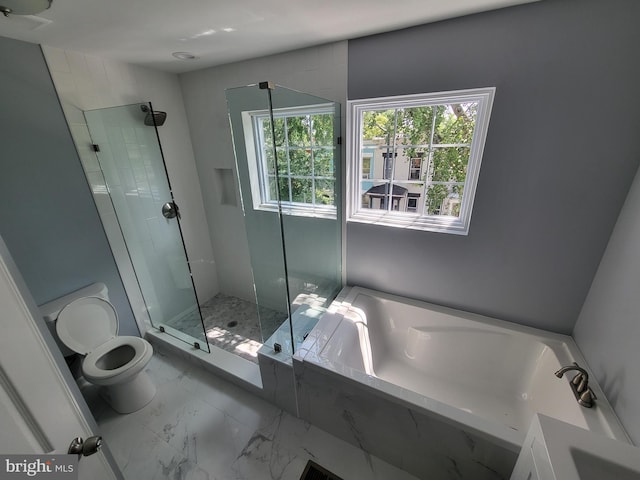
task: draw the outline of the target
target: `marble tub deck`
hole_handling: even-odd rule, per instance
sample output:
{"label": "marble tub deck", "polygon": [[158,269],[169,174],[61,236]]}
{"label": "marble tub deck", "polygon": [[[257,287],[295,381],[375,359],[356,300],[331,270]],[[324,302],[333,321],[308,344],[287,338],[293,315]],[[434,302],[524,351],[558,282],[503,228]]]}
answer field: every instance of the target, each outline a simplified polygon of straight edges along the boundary
{"label": "marble tub deck", "polygon": [[195,366],[181,358],[156,352],[146,369],[158,388],[155,398],[141,410],[127,415],[119,415],[101,400],[94,385],[84,386],[83,392],[98,423],[99,431],[113,454],[126,480],[168,479],[179,480],[298,480],[308,460],[312,460],[346,480],[417,480],[417,478],[287,413],[273,405],[218,377]]}

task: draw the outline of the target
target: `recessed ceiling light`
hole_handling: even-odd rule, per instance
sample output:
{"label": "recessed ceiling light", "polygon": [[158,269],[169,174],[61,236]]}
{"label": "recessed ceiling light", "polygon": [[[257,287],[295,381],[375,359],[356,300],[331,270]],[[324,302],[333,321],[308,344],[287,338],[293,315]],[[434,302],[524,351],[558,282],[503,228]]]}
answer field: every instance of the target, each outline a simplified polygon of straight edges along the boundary
{"label": "recessed ceiling light", "polygon": [[[186,37],[179,38],[180,41],[185,41],[194,40],[202,37],[209,36],[216,34],[216,30],[214,29],[209,29],[202,31]],[[4,1],[5,0],[0,0],[0,1]]]}
{"label": "recessed ceiling light", "polygon": [[191,39],[196,39],[204,36],[208,36],[212,35],[216,33],[216,30],[212,29],[209,29],[195,34],[189,37]]}
{"label": "recessed ceiling light", "polygon": [[228,28],[223,28],[222,30],[227,33],[232,32],[236,30],[235,28],[227,27]]}
{"label": "recessed ceiling light", "polygon": [[197,56],[189,52],[174,52],[173,51],[172,56],[181,60],[192,60],[197,59]]}

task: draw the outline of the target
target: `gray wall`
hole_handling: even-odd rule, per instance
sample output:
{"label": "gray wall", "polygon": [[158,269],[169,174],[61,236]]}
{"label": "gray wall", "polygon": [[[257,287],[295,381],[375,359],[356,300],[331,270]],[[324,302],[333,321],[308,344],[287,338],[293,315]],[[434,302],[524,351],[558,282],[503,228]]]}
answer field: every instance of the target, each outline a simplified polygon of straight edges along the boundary
{"label": "gray wall", "polygon": [[640,445],[640,366],[640,296],[637,289],[640,284],[640,171],[635,179],[614,230],[574,330],[573,335],[588,363],[635,444]]}
{"label": "gray wall", "polygon": [[37,304],[41,304],[94,282],[101,281],[108,286],[110,297],[120,316],[120,335],[139,335],[138,330],[100,221],[66,122],[39,46],[0,37],[0,131],[2,135],[2,147],[0,159],[0,232]]}
{"label": "gray wall", "polygon": [[349,223],[347,230],[347,282],[490,315],[562,333],[571,333],[640,159],[637,134],[640,129],[636,93],[640,80],[640,63],[636,61],[640,35],[636,20],[640,15],[640,2],[633,0],[598,1],[549,0],[349,41],[348,99],[493,86],[497,89],[468,237]]}

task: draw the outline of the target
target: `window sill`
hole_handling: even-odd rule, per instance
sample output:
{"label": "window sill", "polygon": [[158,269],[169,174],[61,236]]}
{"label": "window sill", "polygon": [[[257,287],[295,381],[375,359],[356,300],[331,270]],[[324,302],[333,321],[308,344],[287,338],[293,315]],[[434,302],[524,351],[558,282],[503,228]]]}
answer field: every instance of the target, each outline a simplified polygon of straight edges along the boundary
{"label": "window sill", "polygon": [[[282,205],[281,210],[283,215],[299,216],[303,217],[331,219],[335,220],[337,217],[335,208],[328,208],[308,207],[300,206]],[[253,207],[257,211],[262,211],[266,212],[279,213],[279,209],[277,205],[271,204],[260,204]]]}
{"label": "window sill", "polygon": [[407,229],[459,235],[468,235],[469,226],[465,224],[460,218],[449,216],[424,216],[408,214],[402,214],[387,212],[366,212],[360,211],[350,215],[348,222],[362,223]]}

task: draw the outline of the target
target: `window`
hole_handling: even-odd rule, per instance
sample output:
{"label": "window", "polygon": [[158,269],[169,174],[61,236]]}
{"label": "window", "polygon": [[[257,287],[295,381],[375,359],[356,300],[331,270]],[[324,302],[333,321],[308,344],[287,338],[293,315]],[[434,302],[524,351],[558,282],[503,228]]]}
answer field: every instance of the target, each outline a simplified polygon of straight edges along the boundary
{"label": "window", "polygon": [[367,179],[371,178],[371,164],[372,156],[364,156],[363,154],[362,163],[362,177],[363,179]]}
{"label": "window", "polygon": [[334,124],[334,106],[331,104],[293,109],[279,109],[273,111],[273,125],[268,111],[243,112],[245,125],[249,122],[251,135],[247,139],[247,146],[253,141],[255,149],[248,149],[253,200],[254,208],[265,210],[277,210],[279,199],[286,213],[305,215],[336,217],[335,197],[335,186],[336,178],[334,166],[335,143]]}
{"label": "window", "polygon": [[418,207],[419,194],[409,194],[407,201],[407,211],[414,212],[416,212]]}
{"label": "window", "polygon": [[411,158],[410,163],[409,180],[419,180],[421,172],[422,166],[422,160],[421,156],[416,158]]}
{"label": "window", "polygon": [[354,221],[467,235],[495,88],[483,88],[470,90],[350,101],[348,115],[349,142],[348,149],[351,158],[348,165],[349,177],[347,211],[349,221]]}

